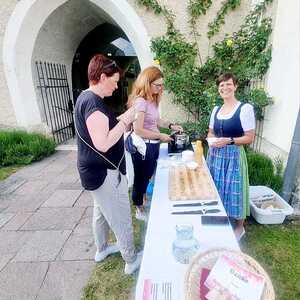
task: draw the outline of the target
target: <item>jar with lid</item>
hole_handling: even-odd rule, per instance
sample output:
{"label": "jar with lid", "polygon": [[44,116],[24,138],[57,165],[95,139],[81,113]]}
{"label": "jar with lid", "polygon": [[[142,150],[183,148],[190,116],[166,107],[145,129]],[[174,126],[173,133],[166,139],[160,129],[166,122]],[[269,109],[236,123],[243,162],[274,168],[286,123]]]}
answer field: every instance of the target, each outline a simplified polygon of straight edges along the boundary
{"label": "jar with lid", "polygon": [[177,261],[183,264],[187,264],[189,263],[191,258],[196,254],[199,248],[199,242],[194,238],[193,233],[193,225],[189,224],[182,224],[180,225],[176,225],[176,238],[173,243],[172,248],[173,252],[172,250],[174,256]]}

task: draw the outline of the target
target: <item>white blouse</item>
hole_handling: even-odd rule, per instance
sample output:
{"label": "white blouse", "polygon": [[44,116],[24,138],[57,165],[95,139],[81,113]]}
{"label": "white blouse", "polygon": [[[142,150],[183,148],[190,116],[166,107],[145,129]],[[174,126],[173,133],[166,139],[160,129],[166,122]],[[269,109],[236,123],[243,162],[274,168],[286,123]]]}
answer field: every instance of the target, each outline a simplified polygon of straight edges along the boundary
{"label": "white blouse", "polygon": [[[254,110],[252,105],[248,103],[246,103],[241,107],[240,116],[241,124],[244,131],[254,130],[255,128],[255,117]],[[234,114],[238,108],[241,104],[240,100],[232,111],[228,114],[220,114],[220,111],[218,112],[217,117],[219,120],[224,119],[222,120],[230,119]],[[214,120],[215,114],[219,106],[215,106],[211,114],[209,125],[209,129],[213,129],[214,125]]]}

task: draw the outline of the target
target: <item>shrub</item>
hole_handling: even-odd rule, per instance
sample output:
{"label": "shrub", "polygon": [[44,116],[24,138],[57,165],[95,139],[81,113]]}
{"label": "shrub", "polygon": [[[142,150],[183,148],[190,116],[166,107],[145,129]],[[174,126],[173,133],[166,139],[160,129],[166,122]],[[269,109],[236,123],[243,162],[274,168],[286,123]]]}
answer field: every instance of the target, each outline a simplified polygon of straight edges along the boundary
{"label": "shrub", "polygon": [[188,134],[192,142],[193,141],[199,140],[203,140],[205,139],[207,135],[208,125],[208,120],[204,120],[206,121],[192,122],[187,122],[182,124],[182,126],[187,134]]}
{"label": "shrub", "polygon": [[248,168],[249,176],[249,181],[250,185],[262,185],[267,186],[271,188],[275,191],[279,193],[281,192],[283,182],[282,173],[283,168],[281,164],[283,162],[277,162],[275,167],[271,158],[264,154],[256,152],[251,151],[247,151]]}
{"label": "shrub", "polygon": [[37,161],[51,154],[55,151],[55,143],[41,134],[35,133],[28,133],[24,131],[15,130],[13,131],[0,131],[0,166],[18,165],[25,164],[29,164],[34,161]]}

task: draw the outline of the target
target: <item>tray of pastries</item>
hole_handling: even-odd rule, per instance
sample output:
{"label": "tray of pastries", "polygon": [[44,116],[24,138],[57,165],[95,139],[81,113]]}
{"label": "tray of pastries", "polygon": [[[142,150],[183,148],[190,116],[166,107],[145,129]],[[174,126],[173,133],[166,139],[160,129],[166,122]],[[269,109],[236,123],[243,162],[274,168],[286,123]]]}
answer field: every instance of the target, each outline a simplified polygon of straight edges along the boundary
{"label": "tray of pastries", "polygon": [[205,200],[216,199],[217,197],[216,189],[208,171],[205,167],[202,166],[195,169],[191,169],[184,165],[182,166],[174,166],[169,169],[169,196],[170,200],[174,201],[187,200]]}

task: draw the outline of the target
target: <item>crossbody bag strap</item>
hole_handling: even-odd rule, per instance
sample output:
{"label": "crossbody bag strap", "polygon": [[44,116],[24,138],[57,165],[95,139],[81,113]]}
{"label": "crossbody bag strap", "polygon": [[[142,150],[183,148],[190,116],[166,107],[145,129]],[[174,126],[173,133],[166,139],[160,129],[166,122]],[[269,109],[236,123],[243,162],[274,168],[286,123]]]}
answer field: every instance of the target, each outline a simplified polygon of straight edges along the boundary
{"label": "crossbody bag strap", "polygon": [[78,130],[76,125],[76,121],[75,114],[74,115],[74,125],[76,132],[78,136],[85,145],[87,146],[99,155],[105,160],[112,165],[115,169],[119,170],[120,165],[125,156],[125,152],[123,152],[122,158],[120,160],[117,166],[103,155],[98,151],[82,138]]}

